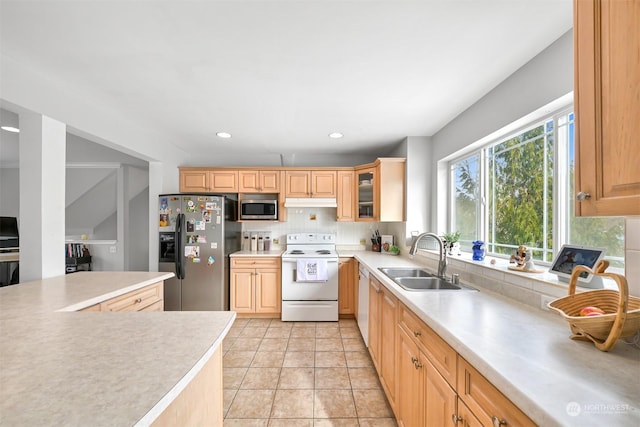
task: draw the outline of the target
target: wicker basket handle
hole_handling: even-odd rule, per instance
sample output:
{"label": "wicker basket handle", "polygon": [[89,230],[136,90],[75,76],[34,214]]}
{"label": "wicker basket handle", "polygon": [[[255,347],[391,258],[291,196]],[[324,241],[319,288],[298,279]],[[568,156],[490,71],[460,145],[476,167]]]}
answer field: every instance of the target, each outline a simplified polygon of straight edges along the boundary
{"label": "wicker basket handle", "polygon": [[609,261],[605,260],[600,260],[595,266],[593,270],[586,266],[582,265],[578,265],[573,269],[569,284],[569,295],[575,294],[576,287],[577,281],[579,277],[581,272],[586,272],[589,274],[600,276],[610,276],[609,274],[605,274],[605,270],[609,267]]}
{"label": "wicker basket handle", "polygon": [[612,348],[615,343],[620,336],[622,332],[627,315],[628,299],[628,284],[625,277],[617,274],[604,272],[609,267],[609,262],[605,260],[601,260],[596,265],[593,270],[585,266],[580,265],[573,268],[569,286],[569,295],[575,294],[577,280],[581,272],[586,272],[594,275],[612,278],[616,283],[619,289],[619,298],[618,307],[615,319],[610,332],[605,341],[596,340],[594,337],[588,336],[593,341],[597,348],[603,351],[607,351]]}

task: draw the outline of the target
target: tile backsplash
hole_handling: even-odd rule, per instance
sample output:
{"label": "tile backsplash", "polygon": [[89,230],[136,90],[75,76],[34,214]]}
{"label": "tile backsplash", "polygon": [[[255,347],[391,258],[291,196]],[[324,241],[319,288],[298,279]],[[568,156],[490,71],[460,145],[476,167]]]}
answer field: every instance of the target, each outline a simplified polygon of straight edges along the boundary
{"label": "tile backsplash", "polygon": [[[382,234],[393,234],[388,223],[362,222],[336,222],[336,208],[287,208],[287,222],[270,222],[262,221],[242,223],[242,231],[270,231],[274,244],[274,249],[286,247],[286,235],[290,233],[310,232],[325,233],[336,233],[336,246],[352,246],[356,249],[363,249],[357,247],[361,245],[361,240],[365,240],[365,247],[370,247],[370,238],[374,230],[378,230]],[[277,238],[278,246],[274,243]]]}
{"label": "tile backsplash", "polygon": [[640,219],[639,215],[634,217],[627,217],[625,225],[625,276],[627,279],[629,287],[629,294],[640,297]]}

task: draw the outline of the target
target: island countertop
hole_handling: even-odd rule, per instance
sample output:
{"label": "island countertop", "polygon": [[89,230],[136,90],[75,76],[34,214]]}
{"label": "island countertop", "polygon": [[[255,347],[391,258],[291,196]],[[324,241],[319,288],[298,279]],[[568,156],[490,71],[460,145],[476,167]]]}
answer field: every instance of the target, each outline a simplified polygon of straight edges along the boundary
{"label": "island countertop", "polygon": [[402,256],[388,256],[368,251],[357,251],[352,254],[394,295],[429,326],[535,422],[541,426],[640,426],[640,349],[620,340],[611,352],[600,352],[592,343],[571,340],[569,326],[560,316],[516,302],[477,286],[478,292],[457,291],[429,292],[406,291],[377,269],[381,267],[421,267],[418,256],[412,259]]}
{"label": "island countertop", "polygon": [[131,272],[81,272],[68,275],[0,288],[0,424],[26,426],[39,425],[149,425],[174,399],[218,348],[235,318],[235,312],[74,312],[82,308],[172,277],[173,273]]}

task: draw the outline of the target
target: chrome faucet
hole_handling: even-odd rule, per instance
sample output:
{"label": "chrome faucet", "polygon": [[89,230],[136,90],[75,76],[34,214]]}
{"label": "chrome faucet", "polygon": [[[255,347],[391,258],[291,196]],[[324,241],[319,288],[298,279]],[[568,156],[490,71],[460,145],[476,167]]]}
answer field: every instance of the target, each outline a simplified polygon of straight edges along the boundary
{"label": "chrome faucet", "polygon": [[417,252],[419,242],[426,237],[430,237],[434,239],[438,243],[440,252],[439,256],[438,271],[437,276],[443,279],[446,279],[447,255],[444,243],[442,239],[437,234],[430,232],[422,233],[416,237],[409,251],[409,255],[412,256]]}

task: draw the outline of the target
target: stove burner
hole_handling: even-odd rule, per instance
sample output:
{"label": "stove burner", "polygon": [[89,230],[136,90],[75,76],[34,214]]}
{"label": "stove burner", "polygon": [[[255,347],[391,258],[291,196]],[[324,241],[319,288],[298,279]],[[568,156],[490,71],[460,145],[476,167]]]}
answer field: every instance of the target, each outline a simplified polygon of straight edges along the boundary
{"label": "stove burner", "polygon": [[304,254],[304,251],[300,250],[299,250],[295,249],[297,250],[292,250],[288,253],[291,254],[296,255],[300,254]]}
{"label": "stove burner", "polygon": [[316,253],[319,254],[326,255],[331,254],[331,251],[329,250],[317,250]]}

